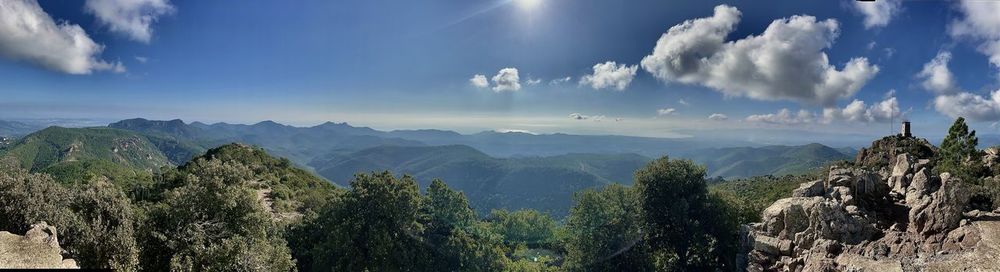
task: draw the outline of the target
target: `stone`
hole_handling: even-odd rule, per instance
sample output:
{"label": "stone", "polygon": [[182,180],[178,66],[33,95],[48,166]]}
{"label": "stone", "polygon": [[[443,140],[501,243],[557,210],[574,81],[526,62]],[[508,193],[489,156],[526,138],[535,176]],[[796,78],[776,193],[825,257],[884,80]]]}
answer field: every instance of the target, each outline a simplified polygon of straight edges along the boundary
{"label": "stone", "polygon": [[929,171],[925,168],[921,168],[914,176],[910,186],[907,187],[905,195],[905,200],[906,204],[911,206],[917,203],[919,199],[930,194],[938,186],[939,182],[937,178],[929,176]]}
{"label": "stone", "polygon": [[44,222],[32,225],[32,228],[23,236],[4,231],[0,231],[0,268],[29,269],[47,268],[52,269],[75,268],[79,268],[74,260],[70,259],[63,259],[61,253],[63,250],[59,246],[55,227],[50,226]]}
{"label": "stone", "polygon": [[942,181],[941,188],[926,197],[921,197],[916,205],[912,206],[909,215],[909,226],[911,231],[927,236],[934,234],[943,233],[958,227],[963,215],[963,210],[967,203],[970,197],[970,192],[964,185],[957,182],[950,183]]}
{"label": "stone", "polygon": [[817,180],[800,184],[800,186],[792,191],[792,197],[807,197],[822,196],[824,191],[824,183],[822,179]]}
{"label": "stone", "polygon": [[900,154],[896,157],[896,162],[893,168],[891,176],[894,177],[903,177],[910,172],[911,168],[911,164],[913,163],[913,157],[908,154],[904,153]]}

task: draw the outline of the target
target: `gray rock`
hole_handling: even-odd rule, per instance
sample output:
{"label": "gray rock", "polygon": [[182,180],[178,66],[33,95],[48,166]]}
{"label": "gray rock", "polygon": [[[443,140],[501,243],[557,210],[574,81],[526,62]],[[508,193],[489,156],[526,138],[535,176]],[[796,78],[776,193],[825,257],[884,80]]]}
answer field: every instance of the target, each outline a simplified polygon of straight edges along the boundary
{"label": "gray rock", "polygon": [[927,168],[922,168],[915,174],[911,183],[907,188],[905,194],[905,202],[908,206],[912,206],[918,203],[920,199],[928,195],[939,186],[940,182],[937,178],[930,176]]}
{"label": "gray rock", "polygon": [[822,179],[817,180],[800,184],[799,188],[792,190],[792,197],[808,197],[819,196],[823,195],[824,189],[824,183]]}
{"label": "gray rock", "polygon": [[920,198],[915,205],[911,206],[909,214],[909,230],[926,236],[947,232],[958,227],[963,214],[962,212],[970,197],[970,190],[960,183],[943,179],[941,188],[926,197]]}

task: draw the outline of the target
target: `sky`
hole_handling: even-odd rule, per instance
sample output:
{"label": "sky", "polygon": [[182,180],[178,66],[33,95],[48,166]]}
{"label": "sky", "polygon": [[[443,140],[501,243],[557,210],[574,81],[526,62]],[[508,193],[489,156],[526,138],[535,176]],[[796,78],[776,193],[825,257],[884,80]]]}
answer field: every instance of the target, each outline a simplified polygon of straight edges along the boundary
{"label": "sky", "polygon": [[249,1],[109,0],[62,1],[0,0],[0,119],[57,118],[123,119],[136,117],[209,122],[253,123],[267,119],[300,126],[332,121],[387,130],[432,128],[471,133],[486,130],[677,137],[704,136],[761,139],[778,137],[805,141],[891,134],[900,120],[911,120],[916,134],[939,138],[957,116],[965,116],[981,136],[1000,132],[1000,15],[1000,1],[656,1],[558,0],[294,1]]}

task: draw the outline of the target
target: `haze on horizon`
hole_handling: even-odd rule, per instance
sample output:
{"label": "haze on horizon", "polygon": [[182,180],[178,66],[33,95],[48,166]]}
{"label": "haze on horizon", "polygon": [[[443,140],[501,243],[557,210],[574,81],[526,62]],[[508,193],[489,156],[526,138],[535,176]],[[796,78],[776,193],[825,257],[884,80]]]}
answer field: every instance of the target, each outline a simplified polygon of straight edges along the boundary
{"label": "haze on horizon", "polygon": [[136,117],[206,122],[255,123],[266,119],[302,127],[332,121],[381,129],[443,129],[472,133],[486,130],[675,137],[733,134],[731,139],[764,142],[778,134],[787,142],[833,141],[846,136],[887,135],[902,118],[915,122],[914,134],[940,137],[955,116],[965,116],[982,135],[996,134],[1000,113],[997,77],[1000,65],[1000,22],[993,15],[1000,13],[1000,1],[882,1],[878,3],[775,1],[764,4],[705,2],[666,3],[661,1],[628,2],[549,0],[453,1],[306,1],[294,6],[271,0],[242,5],[205,1],[150,0],[0,1],[0,72],[6,75],[0,94],[0,119],[74,118],[111,121]]}

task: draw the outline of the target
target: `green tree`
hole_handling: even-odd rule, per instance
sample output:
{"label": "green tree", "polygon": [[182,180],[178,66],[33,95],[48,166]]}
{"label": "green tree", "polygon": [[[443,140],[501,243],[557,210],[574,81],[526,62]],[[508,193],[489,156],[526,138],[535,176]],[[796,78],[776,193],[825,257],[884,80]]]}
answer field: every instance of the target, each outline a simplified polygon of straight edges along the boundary
{"label": "green tree", "polygon": [[974,130],[970,131],[963,117],[958,117],[949,129],[948,134],[943,140],[939,151],[937,168],[938,172],[948,172],[962,179],[963,181],[977,183],[977,177],[981,175],[984,169],[979,159],[980,155],[977,149],[978,139]]}
{"label": "green tree", "polygon": [[635,173],[635,185],[641,198],[646,239],[651,247],[657,270],[703,271],[725,268],[732,257],[724,255],[721,249],[730,247],[720,243],[731,240],[729,237],[716,237],[726,227],[716,213],[720,212],[718,202],[709,198],[704,180],[705,168],[697,165],[689,160],[674,160],[664,157],[650,163]]}
{"label": "green tree", "polygon": [[557,224],[553,218],[546,214],[535,210],[525,209],[512,212],[504,210],[494,210],[487,219],[493,227],[495,231],[503,236],[505,241],[514,245],[521,244],[531,247],[545,247],[556,243]]}
{"label": "green tree", "polygon": [[567,219],[567,227],[569,234],[565,245],[567,253],[564,267],[573,271],[652,271],[652,264],[642,230],[643,218],[641,202],[638,193],[632,188],[616,184],[612,184],[600,190],[588,189],[577,194],[575,202]]}
{"label": "green tree", "polygon": [[424,236],[431,248],[430,266],[427,270],[436,271],[498,271],[503,269],[506,259],[502,242],[502,237],[490,231],[487,225],[479,221],[464,195],[447,187],[445,183],[439,180],[434,180],[428,188],[421,213],[424,220],[425,231]]}
{"label": "green tree", "polygon": [[220,161],[199,159],[191,163],[181,175],[172,176],[182,179],[171,183],[183,185],[164,192],[163,200],[151,207],[147,242],[143,257],[143,263],[148,270],[163,271],[286,271],[294,269],[294,263],[273,217],[256,197],[255,189],[248,185],[254,181],[250,169],[239,163],[227,163]]}
{"label": "green tree", "polygon": [[75,212],[79,219],[78,225],[73,228],[71,244],[67,245],[82,267],[110,268],[117,271],[139,271],[139,249],[135,232],[136,225],[141,221],[134,207],[124,193],[108,180],[99,178],[85,185],[78,185],[76,194],[71,203],[71,207]]}
{"label": "green tree", "polygon": [[311,263],[301,266],[306,270],[361,271],[400,271],[426,266],[427,260],[426,244],[422,237],[424,227],[418,220],[422,199],[415,180],[409,176],[398,178],[387,171],[368,174],[357,174],[351,184],[352,189],[345,194],[339,205],[332,205],[315,220],[299,231],[314,234],[315,243],[295,246],[306,252],[296,254],[307,256]]}

